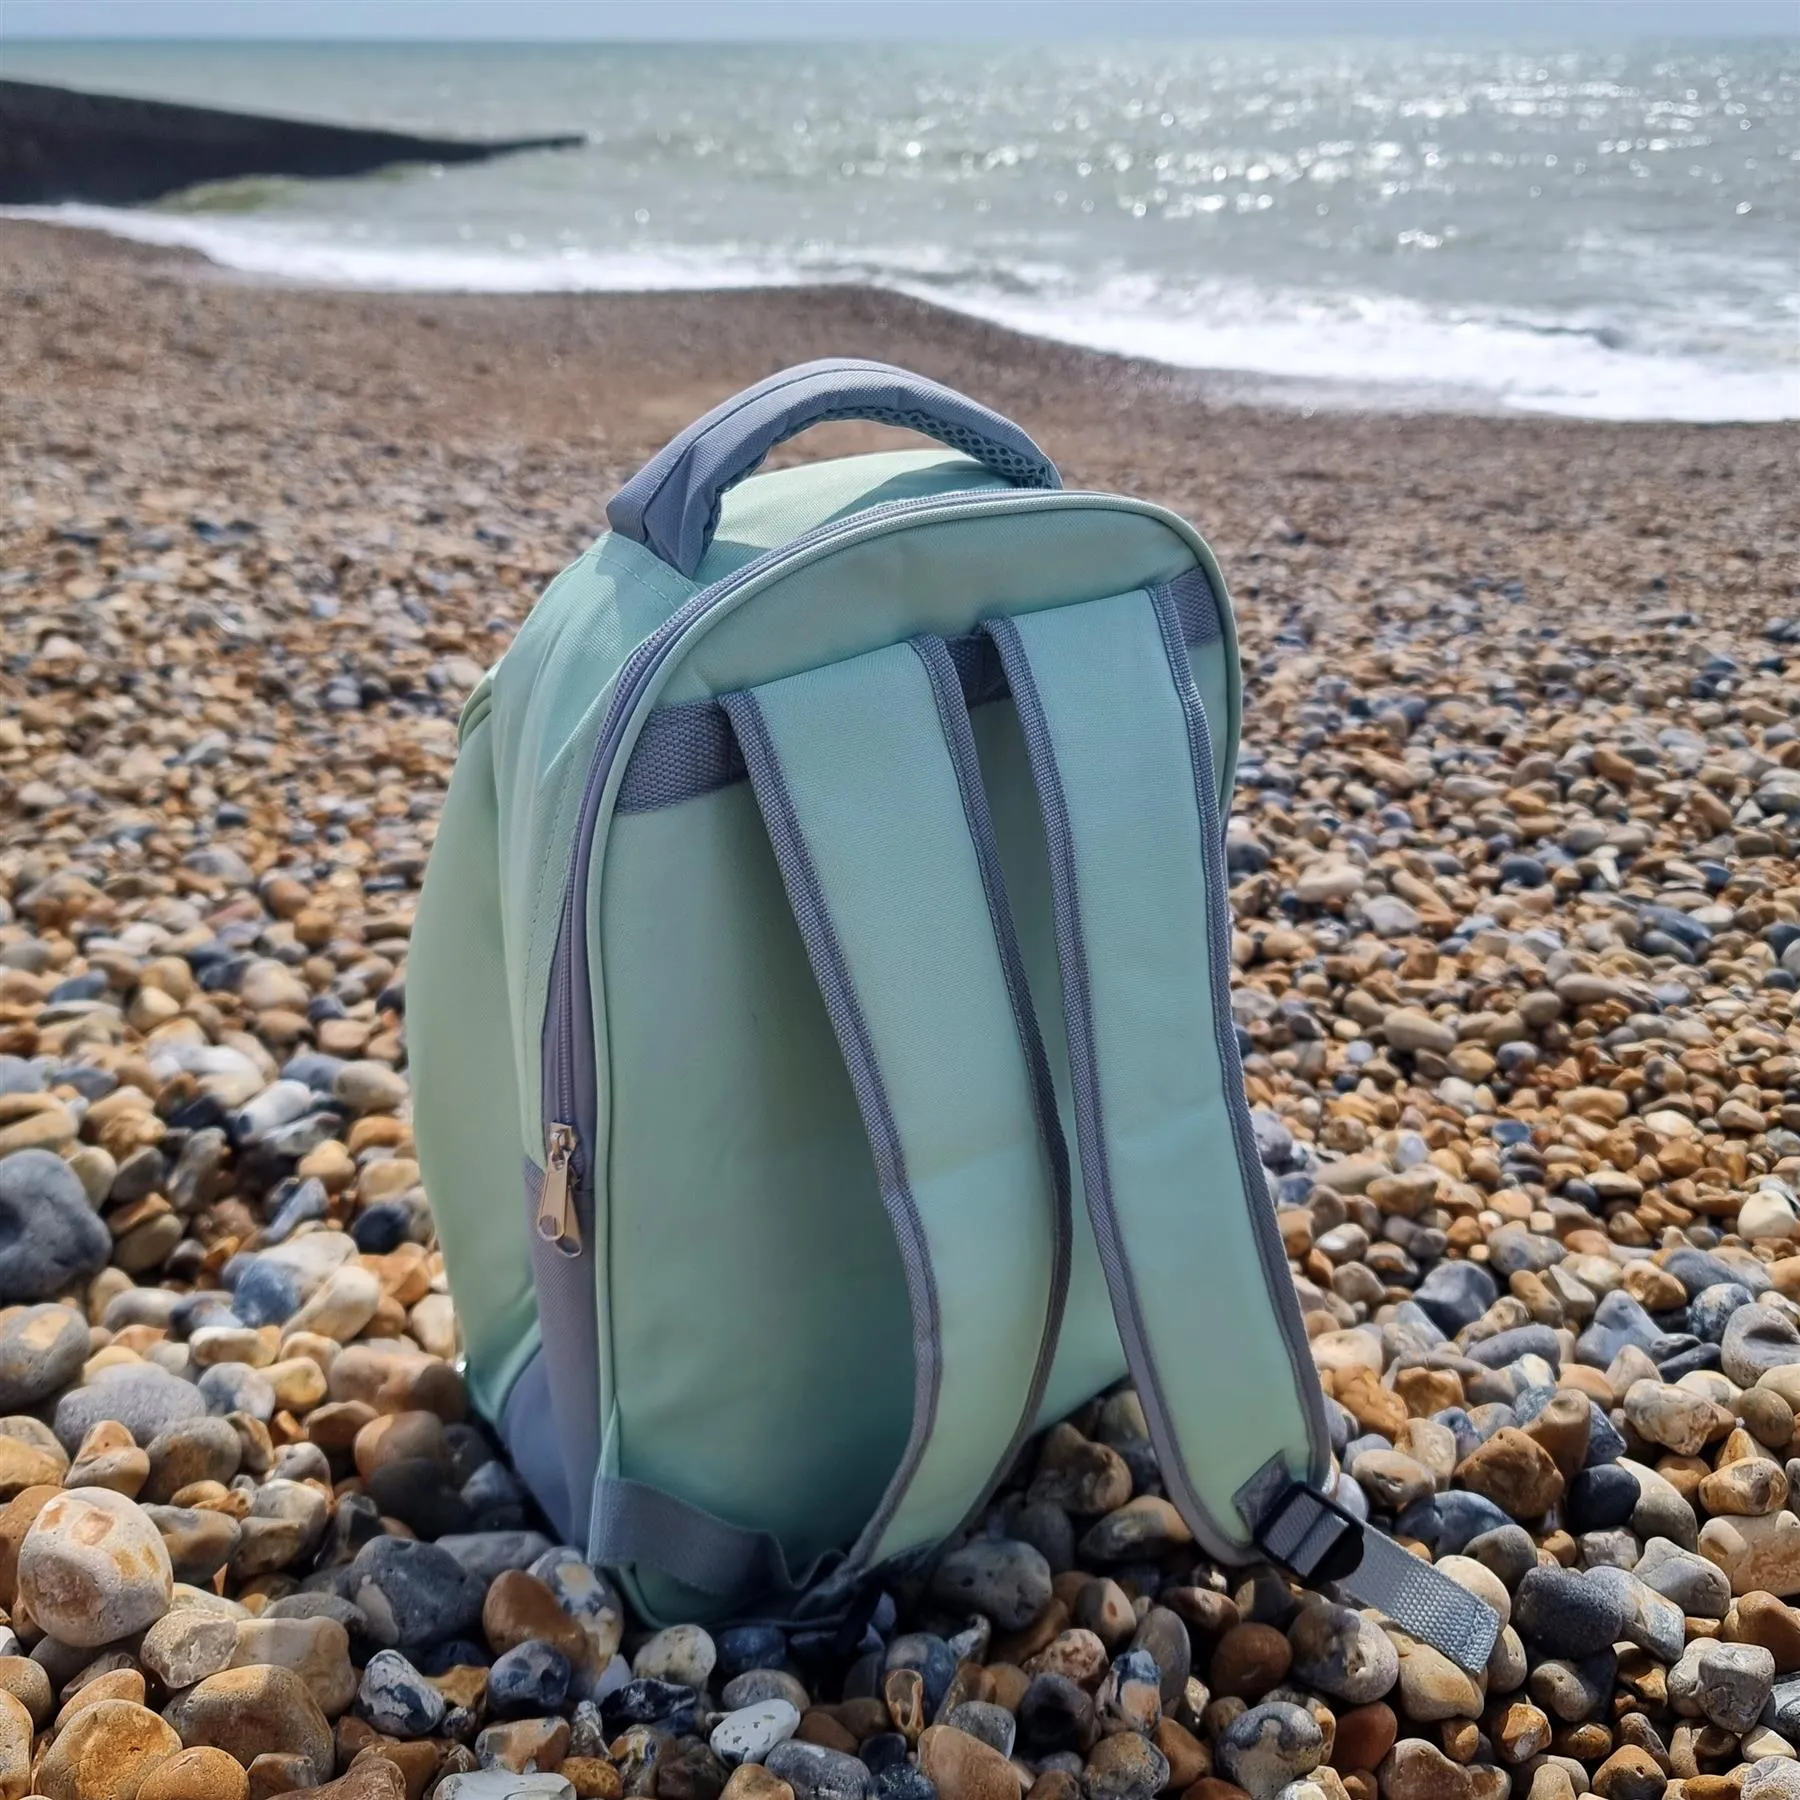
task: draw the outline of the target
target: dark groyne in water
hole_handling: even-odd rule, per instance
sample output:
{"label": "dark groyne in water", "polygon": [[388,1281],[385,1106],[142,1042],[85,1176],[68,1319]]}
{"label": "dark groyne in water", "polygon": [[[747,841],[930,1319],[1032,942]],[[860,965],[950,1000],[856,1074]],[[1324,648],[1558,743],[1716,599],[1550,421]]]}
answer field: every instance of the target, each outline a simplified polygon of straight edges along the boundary
{"label": "dark groyne in water", "polygon": [[197,184],[254,176],[347,177],[400,162],[468,163],[525,150],[574,147],[586,141],[578,134],[501,140],[441,139],[72,90],[45,84],[0,79],[0,204],[53,204],[74,201],[114,205],[143,204]]}

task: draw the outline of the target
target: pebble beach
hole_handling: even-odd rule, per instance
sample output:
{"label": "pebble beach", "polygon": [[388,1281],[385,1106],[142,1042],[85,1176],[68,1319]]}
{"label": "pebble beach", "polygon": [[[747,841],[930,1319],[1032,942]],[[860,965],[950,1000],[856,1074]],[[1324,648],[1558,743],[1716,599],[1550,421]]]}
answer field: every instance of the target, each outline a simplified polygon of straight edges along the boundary
{"label": "pebble beach", "polygon": [[[305,1791],[333,1800],[1507,1800],[1797,1800],[1800,1759],[1800,427],[1636,424],[1249,405],[1231,383],[1039,342],[860,288],[634,296],[428,297],[259,286],[184,254],[0,221],[0,1800],[235,1800]],[[1231,582],[1245,667],[1245,732],[1229,839],[1237,1024],[1257,1137],[1331,1419],[1340,1499],[1495,1607],[1505,1627],[1482,1675],[1273,1570],[1221,1570],[1200,1553],[1163,1490],[1136,1395],[1118,1389],[1031,1441],[984,1516],[847,1631],[643,1626],[577,1548],[555,1543],[471,1407],[410,1127],[405,962],[463,699],[637,464],[691,417],[772,369],[829,352],[911,364],[1016,416],[1078,485],[1139,492],[1195,520]],[[887,446],[887,433],[843,424],[810,434],[806,455]]]}

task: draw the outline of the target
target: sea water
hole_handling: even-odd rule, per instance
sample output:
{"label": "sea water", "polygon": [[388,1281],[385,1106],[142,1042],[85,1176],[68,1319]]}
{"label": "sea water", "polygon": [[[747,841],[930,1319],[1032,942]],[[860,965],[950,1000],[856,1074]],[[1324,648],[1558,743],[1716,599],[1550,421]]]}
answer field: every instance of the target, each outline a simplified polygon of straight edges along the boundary
{"label": "sea water", "polygon": [[102,89],[435,134],[584,133],[584,147],[452,168],[412,167],[339,182],[233,182],[132,212],[69,206],[60,216],[199,250],[235,269],[313,281],[436,290],[529,291],[872,281],[1048,337],[1281,383],[1288,396],[1334,390],[1396,403],[1527,409],[1597,417],[1747,420],[1800,416],[1800,40],[1439,46],[1362,39],[1342,42],[996,45],[8,45],[0,73]]}

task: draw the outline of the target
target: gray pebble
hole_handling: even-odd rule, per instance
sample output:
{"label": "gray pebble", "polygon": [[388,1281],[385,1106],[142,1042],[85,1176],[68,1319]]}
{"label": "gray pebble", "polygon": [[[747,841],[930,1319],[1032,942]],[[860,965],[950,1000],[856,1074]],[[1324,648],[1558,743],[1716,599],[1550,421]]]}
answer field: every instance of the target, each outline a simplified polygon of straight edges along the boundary
{"label": "gray pebble", "polygon": [[167,1330],[176,1312],[190,1297],[169,1289],[148,1287],[132,1287],[116,1295],[107,1303],[101,1322],[107,1330],[115,1332],[133,1324],[144,1324]]}
{"label": "gray pebble", "polygon": [[1589,1325],[1577,1340],[1577,1360],[1586,1365],[1604,1369],[1629,1345],[1647,1350],[1662,1334],[1661,1329],[1637,1300],[1622,1288],[1615,1288],[1601,1298]]}
{"label": "gray pebble", "polygon": [[1325,1749],[1323,1731],[1311,1712],[1291,1703],[1275,1701],[1252,1707],[1229,1723],[1216,1739],[1217,1760],[1227,1777],[1249,1792],[1253,1800],[1273,1800],[1282,1788],[1312,1772],[1323,1760]]}
{"label": "gray pebble", "polygon": [[1668,1674],[1668,1697],[1679,1713],[1703,1717],[1723,1731],[1739,1737],[1754,1725],[1772,1694],[1776,1666],[1772,1652],[1758,1645],[1699,1640],[1688,1646]]}
{"label": "gray pebble", "polygon": [[438,1547],[450,1553],[467,1573],[487,1587],[502,1573],[529,1568],[552,1547],[541,1532],[521,1530],[448,1534],[436,1540]]}
{"label": "gray pebble", "polygon": [[1499,1226],[1488,1238],[1489,1266],[1500,1274],[1508,1277],[1522,1271],[1540,1273],[1563,1260],[1565,1255],[1562,1245],[1553,1238],[1532,1232],[1516,1224]]}
{"label": "gray pebble", "polygon": [[554,1772],[536,1772],[516,1774],[504,1769],[483,1769],[446,1775],[432,1790],[433,1800],[569,1800],[575,1790],[566,1778]]}
{"label": "gray pebble", "polygon": [[1452,1334],[1473,1323],[1496,1299],[1498,1290],[1493,1277],[1478,1264],[1462,1260],[1439,1262],[1414,1292],[1414,1301],[1444,1332]]}
{"label": "gray pebble", "polygon": [[342,1625],[354,1639],[367,1631],[367,1621],[361,1610],[349,1601],[334,1593],[323,1591],[303,1591],[272,1600],[259,1616],[263,1618],[329,1618]]}
{"label": "gray pebble", "polygon": [[1492,1337],[1469,1344],[1463,1352],[1469,1359],[1489,1369],[1500,1370],[1527,1355],[1541,1357],[1554,1369],[1561,1366],[1561,1341],[1549,1326],[1528,1324],[1499,1332]]}
{"label": "gray pebble", "polygon": [[1487,1666],[1488,1691],[1492,1695],[1513,1693],[1524,1685],[1528,1674],[1528,1660],[1522,1641],[1509,1623],[1499,1633]]}
{"label": "gray pebble", "polygon": [[721,1704],[728,1710],[738,1710],[774,1700],[786,1701],[802,1713],[812,1704],[808,1692],[795,1676],[781,1669],[757,1669],[742,1672],[726,1684],[720,1695]]}
{"label": "gray pebble", "polygon": [[1581,1658],[1610,1647],[1622,1634],[1625,1619],[1617,1596],[1586,1574],[1566,1569],[1540,1566],[1525,1573],[1514,1597],[1513,1620],[1524,1640],[1555,1656]]}
{"label": "gray pebble", "polygon": [[239,1470],[243,1450],[236,1429],[224,1418],[207,1417],[184,1421],[156,1434],[146,1446],[151,1469],[139,1498],[147,1502],[166,1503],[182,1488],[199,1481],[230,1482]]}
{"label": "gray pebble", "polygon": [[1527,1688],[1533,1700],[1552,1717],[1571,1724],[1593,1715],[1604,1703],[1611,1693],[1616,1674],[1616,1661],[1610,1650],[1585,1659],[1545,1658],[1532,1669]]}
{"label": "gray pebble", "polygon": [[72,1456],[91,1426],[110,1419],[124,1425],[140,1445],[147,1445],[157,1434],[179,1423],[204,1417],[207,1403],[196,1386],[172,1376],[154,1364],[117,1365],[104,1369],[90,1381],[65,1393],[55,1408],[54,1427],[58,1439]]}
{"label": "gray pebble", "polygon": [[1192,1645],[1185,1623],[1169,1607],[1151,1606],[1144,1615],[1131,1641],[1131,1649],[1147,1652],[1155,1662],[1160,1672],[1160,1695],[1164,1708],[1173,1706],[1185,1691],[1192,1669]]}
{"label": "gray pebble", "polygon": [[68,1307],[52,1305],[29,1306],[0,1327],[0,1413],[23,1410],[37,1405],[78,1378],[90,1350],[90,1329],[81,1314]]}
{"label": "gray pebble", "polygon": [[1766,1291],[1770,1285],[1770,1278],[1762,1264],[1751,1257],[1741,1262],[1693,1248],[1683,1247],[1670,1252],[1663,1260],[1663,1266],[1683,1284],[1691,1298],[1708,1287],[1724,1283],[1735,1282],[1749,1288],[1753,1295]]}
{"label": "gray pebble", "polygon": [[968,1701],[951,1709],[942,1722],[984,1742],[1004,1756],[1011,1757],[1017,1730],[1015,1717],[1003,1707],[990,1702]]}
{"label": "gray pebble", "polygon": [[1049,1602],[1052,1594],[1052,1572],[1046,1559],[1034,1546],[1013,1540],[983,1538],[972,1541],[942,1557],[931,1578],[931,1596],[946,1607],[982,1612],[1001,1630],[1018,1630],[1030,1624]]}
{"label": "gray pebble", "polygon": [[106,1267],[112,1250],[111,1234],[89,1201],[79,1179],[59,1155],[44,1149],[24,1149],[0,1159],[0,1306],[48,1299]]}
{"label": "gray pebble", "polygon": [[205,1369],[196,1385],[208,1411],[218,1418],[239,1411],[266,1423],[272,1418],[276,1407],[276,1396],[273,1384],[257,1370],[244,1363],[221,1362]]}
{"label": "gray pebble", "polygon": [[1539,1565],[1536,1545],[1528,1532],[1516,1524],[1509,1523],[1470,1540],[1461,1553],[1488,1567],[1510,1591],[1515,1589],[1528,1571]]}
{"label": "gray pebble", "polygon": [[403,1655],[386,1648],[372,1657],[365,1668],[357,1697],[357,1712],[379,1731],[396,1738],[413,1739],[429,1736],[442,1720],[447,1706],[443,1696]]}
{"label": "gray pebble", "polygon": [[777,1745],[768,1755],[764,1767],[792,1787],[797,1800],[867,1800],[873,1786],[868,1768],[857,1757],[822,1746],[790,1740]]}
{"label": "gray pebble", "polygon": [[1762,1375],[1775,1368],[1800,1363],[1800,1330],[1789,1318],[1767,1306],[1751,1305],[1738,1308],[1732,1315],[1722,1337],[1721,1352],[1724,1373],[1741,1387],[1753,1387]]}
{"label": "gray pebble", "polygon": [[363,1546],[347,1575],[347,1596],[369,1620],[369,1634],[377,1643],[404,1648],[423,1648],[439,1640],[471,1632],[479,1623],[485,1591],[447,1552],[436,1545],[383,1536]]}
{"label": "gray pebble", "polygon": [[1620,1606],[1623,1622],[1623,1637],[1648,1651],[1666,1665],[1680,1657],[1686,1640],[1682,1609],[1626,1568],[1607,1566],[1590,1569],[1588,1582],[1610,1593]]}
{"label": "gray pebble", "polygon": [[1438,1555],[1464,1553],[1473,1540],[1511,1524],[1505,1512],[1487,1497],[1468,1490],[1452,1489],[1414,1503],[1401,1514],[1397,1522],[1401,1534],[1421,1539]]}
{"label": "gray pebble", "polygon": [[709,1742],[714,1753],[729,1764],[765,1762],[769,1752],[792,1736],[798,1728],[801,1715],[799,1708],[786,1699],[769,1699],[729,1711],[713,1728]]}
{"label": "gray pebble", "polygon": [[1766,1717],[1773,1728],[1792,1740],[1800,1733],[1800,1673],[1781,1677],[1773,1683]]}
{"label": "gray pebble", "polygon": [[314,1091],[302,1081],[276,1080],[238,1110],[231,1118],[232,1135],[241,1143],[251,1141],[305,1115],[314,1105]]}
{"label": "gray pebble", "polygon": [[1374,1622],[1353,1609],[1321,1601],[1304,1606],[1288,1631],[1295,1675],[1335,1700],[1354,1707],[1379,1700],[1389,1692],[1399,1675],[1399,1655],[1386,1633]]}
{"label": "gray pebble", "polygon": [[1641,1547],[1635,1533],[1623,1527],[1585,1532],[1578,1539],[1579,1565],[1584,1571],[1605,1568],[1627,1571],[1635,1566],[1641,1554]]}
{"label": "gray pebble", "polygon": [[34,1064],[16,1055],[0,1055],[0,1096],[16,1094],[42,1092],[46,1085],[44,1073]]}
{"label": "gray pebble", "polygon": [[1008,1529],[1015,1538],[1039,1550],[1055,1575],[1075,1568],[1077,1535],[1074,1521],[1063,1507],[1049,1501],[1037,1501],[1023,1504],[1008,1516]]}
{"label": "gray pebble", "polygon": [[1705,1618],[1724,1619],[1731,1601],[1730,1581],[1717,1565],[1664,1538],[1651,1538],[1634,1570],[1635,1577],[1655,1592],[1676,1604],[1684,1614]]}
{"label": "gray pebble", "polygon": [[1661,1538],[1689,1552],[1695,1551],[1698,1540],[1698,1521],[1693,1507],[1669,1482],[1627,1459],[1624,1464],[1639,1481],[1640,1497],[1632,1512],[1630,1523],[1633,1532],[1642,1542]]}

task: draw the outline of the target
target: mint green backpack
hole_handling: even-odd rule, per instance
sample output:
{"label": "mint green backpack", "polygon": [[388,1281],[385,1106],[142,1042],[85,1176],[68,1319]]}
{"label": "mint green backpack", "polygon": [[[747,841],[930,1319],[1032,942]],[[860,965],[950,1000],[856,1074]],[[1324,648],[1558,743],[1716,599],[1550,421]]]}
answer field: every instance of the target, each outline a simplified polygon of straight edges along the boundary
{"label": "mint green backpack", "polygon": [[[1498,1629],[1493,1613],[1338,1504],[1323,1404],[1251,1132],[1231,1015],[1222,826],[1232,787],[1241,698],[1231,612],[1213,555],[1187,523],[1146,501],[1063,489],[1056,469],[1019,427],[933,382],[875,362],[821,361],[784,372],[731,399],[674,439],[610,503],[610,532],[558,577],[469,703],[409,959],[409,1032],[420,1150],[464,1333],[470,1389],[558,1530],[619,1576],[647,1619],[828,1615],[874,1568],[936,1546],[981,1508],[1029,1434],[1131,1373],[1172,1499],[1204,1550],[1227,1564],[1272,1557],[1311,1582],[1331,1580],[1478,1668]],[[949,446],[750,475],[773,445],[820,421],[850,417],[904,426]]]}

